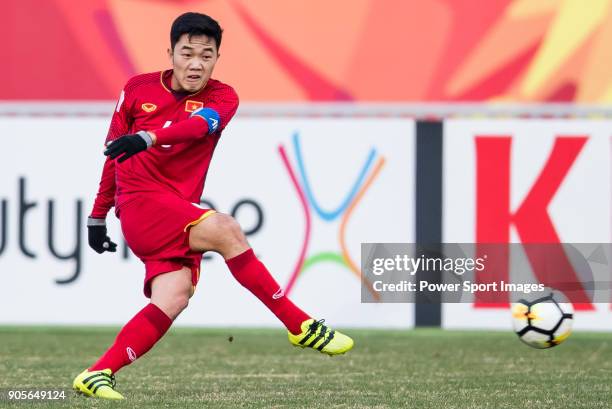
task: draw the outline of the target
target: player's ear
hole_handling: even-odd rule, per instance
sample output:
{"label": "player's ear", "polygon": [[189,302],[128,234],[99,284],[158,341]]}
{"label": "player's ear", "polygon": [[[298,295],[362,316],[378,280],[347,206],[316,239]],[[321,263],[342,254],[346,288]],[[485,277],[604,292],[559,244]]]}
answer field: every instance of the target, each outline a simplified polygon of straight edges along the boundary
{"label": "player's ear", "polygon": [[167,49],[168,57],[172,63],[173,59],[173,52],[172,48],[169,48]]}

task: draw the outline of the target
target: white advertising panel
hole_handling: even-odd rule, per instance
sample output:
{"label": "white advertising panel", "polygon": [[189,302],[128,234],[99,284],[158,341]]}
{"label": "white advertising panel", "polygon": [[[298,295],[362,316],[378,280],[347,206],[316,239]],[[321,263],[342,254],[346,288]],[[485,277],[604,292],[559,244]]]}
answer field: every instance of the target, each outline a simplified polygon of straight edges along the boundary
{"label": "white advertising panel", "polygon": [[[234,214],[245,230],[252,247],[294,301],[313,316],[327,319],[333,326],[410,327],[413,322],[413,306],[404,304],[364,304],[360,302],[359,254],[361,242],[414,242],[414,121],[402,119],[308,118],[237,118],[228,126],[215,153],[204,193],[204,202],[220,211]],[[147,302],[142,292],[143,266],[123,245],[118,220],[111,214],[108,219],[110,236],[120,242],[118,253],[98,255],[87,247],[85,220],[91,209],[103,162],[102,145],[108,124],[108,118],[7,117],[0,119],[0,132],[4,137],[0,161],[0,324],[17,323],[119,324],[125,322]],[[179,317],[178,324],[223,326],[230,325],[270,326],[279,325],[271,313],[233,279],[220,256],[213,255],[203,263],[200,282],[189,308]]]}
{"label": "white advertising panel", "polygon": [[[444,125],[444,179],[443,238],[445,242],[472,243],[480,242],[501,243],[610,243],[610,161],[612,122],[600,120],[447,120]],[[443,328],[510,328],[510,313],[508,308],[496,308],[476,302],[472,304],[444,304],[443,309]],[[574,325],[576,329],[612,330],[612,310],[609,302],[577,306]]]}

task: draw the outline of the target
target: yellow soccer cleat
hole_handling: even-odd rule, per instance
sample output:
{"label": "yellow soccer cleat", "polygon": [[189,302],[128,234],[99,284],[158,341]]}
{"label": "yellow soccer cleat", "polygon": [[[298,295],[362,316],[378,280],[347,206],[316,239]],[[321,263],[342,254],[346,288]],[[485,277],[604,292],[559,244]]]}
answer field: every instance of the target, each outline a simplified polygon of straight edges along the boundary
{"label": "yellow soccer cleat", "polygon": [[121,400],[125,398],[118,392],[114,390],[115,384],[115,378],[110,369],[103,370],[91,371],[85,370],[75,378],[73,382],[73,389],[79,393],[92,397],[115,400]]}
{"label": "yellow soccer cleat", "polygon": [[352,349],[354,343],[351,338],[339,332],[329,328],[323,324],[323,319],[317,321],[313,319],[305,320],[301,325],[301,334],[295,335],[290,332],[288,334],[289,341],[295,346],[312,348],[329,355],[334,355],[343,354]]}

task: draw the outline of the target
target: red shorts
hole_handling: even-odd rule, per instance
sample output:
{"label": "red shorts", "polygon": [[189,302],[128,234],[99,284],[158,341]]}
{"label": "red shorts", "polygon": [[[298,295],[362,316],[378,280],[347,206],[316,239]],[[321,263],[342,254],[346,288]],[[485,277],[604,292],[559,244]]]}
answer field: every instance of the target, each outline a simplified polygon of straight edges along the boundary
{"label": "red shorts", "polygon": [[127,243],[136,256],[140,258],[145,265],[146,271],[144,283],[144,295],[150,299],[151,293],[150,282],[155,276],[165,273],[179,270],[186,266],[190,268],[192,275],[192,283],[195,288],[199,278],[199,269],[203,254],[191,251],[189,244],[189,228],[215,213],[214,209],[206,209],[171,194],[140,194],[120,207],[119,216],[123,233]]}

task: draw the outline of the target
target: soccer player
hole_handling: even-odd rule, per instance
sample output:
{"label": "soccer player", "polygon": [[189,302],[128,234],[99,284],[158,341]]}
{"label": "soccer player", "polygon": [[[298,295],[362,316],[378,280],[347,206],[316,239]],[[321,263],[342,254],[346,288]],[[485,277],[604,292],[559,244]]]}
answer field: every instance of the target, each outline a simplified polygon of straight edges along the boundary
{"label": "soccer player", "polygon": [[111,399],[124,399],[115,389],[114,373],[148,352],[166,332],[177,317],[186,307],[198,281],[202,254],[206,251],[214,251],[222,255],[235,279],[263,302],[287,328],[289,341],[295,346],[310,347],[330,355],[343,354],[354,346],[351,338],[324,325],[322,320],[315,320],[292,303],[263,264],[257,259],[237,222],[230,216],[203,208],[199,204],[212,155],[224,129],[237,110],[238,96],[231,86],[210,78],[219,55],[222,31],[218,23],[207,15],[196,13],[185,13],[177,18],[171,26],[169,56],[173,69],[134,76],[125,85],[115,109],[106,141],[106,159],[97,196],[88,223],[89,246],[99,253],[116,251],[116,244],[108,237],[105,220],[110,209],[114,204],[127,243],[145,265],[144,293],[151,301],[122,328],[111,347],[91,366],[74,379],[73,389],[89,396]]}

